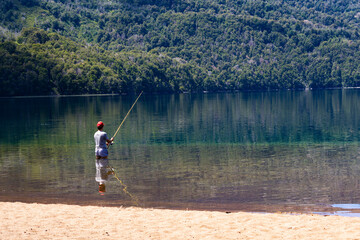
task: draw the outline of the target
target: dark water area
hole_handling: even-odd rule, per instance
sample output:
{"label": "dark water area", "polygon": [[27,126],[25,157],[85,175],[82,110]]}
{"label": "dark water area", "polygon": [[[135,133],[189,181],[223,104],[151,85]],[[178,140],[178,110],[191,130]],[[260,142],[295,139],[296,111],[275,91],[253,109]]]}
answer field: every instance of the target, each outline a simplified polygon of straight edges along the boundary
{"label": "dark water area", "polygon": [[[360,159],[359,155],[360,121],[360,89],[344,90],[221,93],[213,94],[143,95],[138,102],[117,135],[114,143],[109,150],[109,161],[132,196],[137,198],[140,206],[145,207],[231,211],[273,212],[280,211],[311,212],[353,216],[360,216]],[[134,199],[124,192],[117,178],[109,177],[104,195],[100,195],[95,179],[94,136],[97,121],[105,121],[105,131],[112,136],[137,96],[77,96],[73,97],[0,98],[1,119],[0,146],[0,201],[14,201],[112,206],[135,206]]]}

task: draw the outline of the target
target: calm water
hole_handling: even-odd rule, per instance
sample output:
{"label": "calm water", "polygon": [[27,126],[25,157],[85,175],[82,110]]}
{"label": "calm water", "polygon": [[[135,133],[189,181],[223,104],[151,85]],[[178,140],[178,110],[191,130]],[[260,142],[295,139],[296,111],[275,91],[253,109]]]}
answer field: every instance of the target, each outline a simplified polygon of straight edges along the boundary
{"label": "calm water", "polygon": [[[325,91],[299,91],[207,94],[159,95],[143,95],[120,130],[110,151],[110,163],[117,171],[119,177],[128,187],[128,191],[139,199],[141,206],[158,207],[261,211],[316,211],[334,213],[343,204],[358,206],[360,202],[360,149],[358,144],[360,136],[360,90],[329,90]],[[56,202],[102,205],[134,205],[132,199],[122,191],[122,187],[114,177],[108,181],[106,195],[99,195],[95,180],[94,145],[93,135],[96,130],[96,124],[100,119],[106,123],[105,130],[111,137],[137,96],[83,96],[78,97],[11,98],[0,100],[1,124],[0,143],[0,200],[21,201]]]}

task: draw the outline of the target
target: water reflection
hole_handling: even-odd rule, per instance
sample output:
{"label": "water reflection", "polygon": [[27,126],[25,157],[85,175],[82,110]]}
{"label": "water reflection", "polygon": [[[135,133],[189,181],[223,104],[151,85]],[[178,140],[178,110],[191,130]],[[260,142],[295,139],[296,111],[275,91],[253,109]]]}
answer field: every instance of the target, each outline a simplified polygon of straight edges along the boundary
{"label": "water reflection", "polygon": [[325,215],[333,215],[351,217],[360,217],[360,204],[333,204],[330,206],[337,210],[329,212],[315,212],[316,214]]}
{"label": "water reflection", "polygon": [[98,181],[99,187],[99,193],[103,194],[104,193],[106,192],[106,183],[109,179],[109,176],[113,175],[114,173],[113,169],[110,167],[108,159],[96,159],[95,161],[96,171],[96,175],[95,179],[97,183]]}
{"label": "water reflection", "polygon": [[[123,181],[145,206],[170,206],[175,207],[200,206],[206,208],[230,208],[244,210],[268,210],[277,206],[313,206],[325,206],[331,208],[331,204],[342,203],[360,204],[359,189],[360,158],[359,154],[360,90],[333,90],[333,91],[265,92],[217,94],[143,95],[133,110],[118,135],[114,146],[110,149],[111,163]],[[107,132],[113,134],[137,96],[91,96],[81,97],[0,99],[0,110],[7,113],[7,117],[0,118],[0,124],[7,127],[0,132],[0,197],[7,198],[12,194],[40,194],[40,199],[51,196],[74,197],[86,201],[97,199],[97,184],[94,179],[93,135],[98,118],[107,123]],[[107,194],[100,201],[120,205],[131,200],[115,178],[109,177],[106,183]]]}

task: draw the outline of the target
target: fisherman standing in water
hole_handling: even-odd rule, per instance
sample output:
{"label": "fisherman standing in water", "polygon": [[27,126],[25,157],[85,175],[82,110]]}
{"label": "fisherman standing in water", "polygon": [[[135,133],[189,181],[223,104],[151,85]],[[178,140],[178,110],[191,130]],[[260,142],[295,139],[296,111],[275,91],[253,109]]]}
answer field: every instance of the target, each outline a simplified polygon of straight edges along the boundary
{"label": "fisherman standing in water", "polygon": [[104,194],[105,190],[105,183],[108,179],[108,175],[112,174],[112,172],[109,165],[108,158],[108,153],[107,146],[113,142],[113,138],[109,139],[106,132],[103,131],[104,124],[101,120],[97,124],[98,131],[94,134],[95,145],[96,167],[96,179],[95,179],[99,184],[99,192]]}

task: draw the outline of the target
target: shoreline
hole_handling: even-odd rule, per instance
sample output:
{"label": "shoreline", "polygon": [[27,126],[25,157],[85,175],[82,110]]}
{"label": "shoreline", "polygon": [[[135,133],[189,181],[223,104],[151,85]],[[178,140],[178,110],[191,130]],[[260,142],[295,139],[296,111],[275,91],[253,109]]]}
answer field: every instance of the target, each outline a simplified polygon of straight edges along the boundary
{"label": "shoreline", "polygon": [[0,213],[2,217],[0,224],[0,239],[6,240],[15,239],[360,239],[360,218],[353,218],[337,216],[324,216],[312,214],[269,213],[271,214],[242,212],[231,213],[211,211],[177,210],[130,207],[103,207],[56,204],[23,203],[17,202],[0,202]]}
{"label": "shoreline", "polygon": [[[339,206],[333,206],[329,204],[316,205],[314,204],[267,204],[245,203],[221,203],[207,202],[199,203],[189,202],[185,203],[179,202],[141,202],[137,206],[134,201],[122,199],[115,200],[113,195],[82,195],[67,195],[67,196],[55,194],[51,195],[47,194],[47,195],[23,193],[11,193],[13,194],[0,195],[0,202],[12,203],[17,202],[27,204],[39,204],[62,205],[89,207],[99,207],[132,208],[132,207],[144,209],[178,210],[181,211],[204,211],[230,213],[244,212],[248,213],[269,214],[277,213],[292,214],[315,214],[321,216],[333,216],[356,217],[360,219],[360,204],[334,204]],[[341,205],[347,205],[343,209]]]}
{"label": "shoreline", "polygon": [[[234,93],[239,93],[244,92],[242,93],[257,92],[286,92],[291,91],[295,92],[308,91],[315,91],[338,90],[356,90],[360,89],[360,87],[335,87],[331,88],[310,88],[288,89],[287,88],[281,89],[272,89],[250,90],[252,89],[245,90],[241,90],[237,89],[229,90],[209,91],[205,90],[196,92],[147,92],[143,94],[157,95],[161,95],[166,94],[164,95],[179,94],[203,94]],[[75,94],[71,95],[67,94],[63,95],[59,94],[39,95],[24,95],[4,96],[0,96],[0,98],[15,98],[13,99],[22,98],[44,98],[51,97],[49,98],[66,97],[81,97],[104,96],[126,96],[137,95],[133,92],[125,92],[123,93],[97,93]]]}

